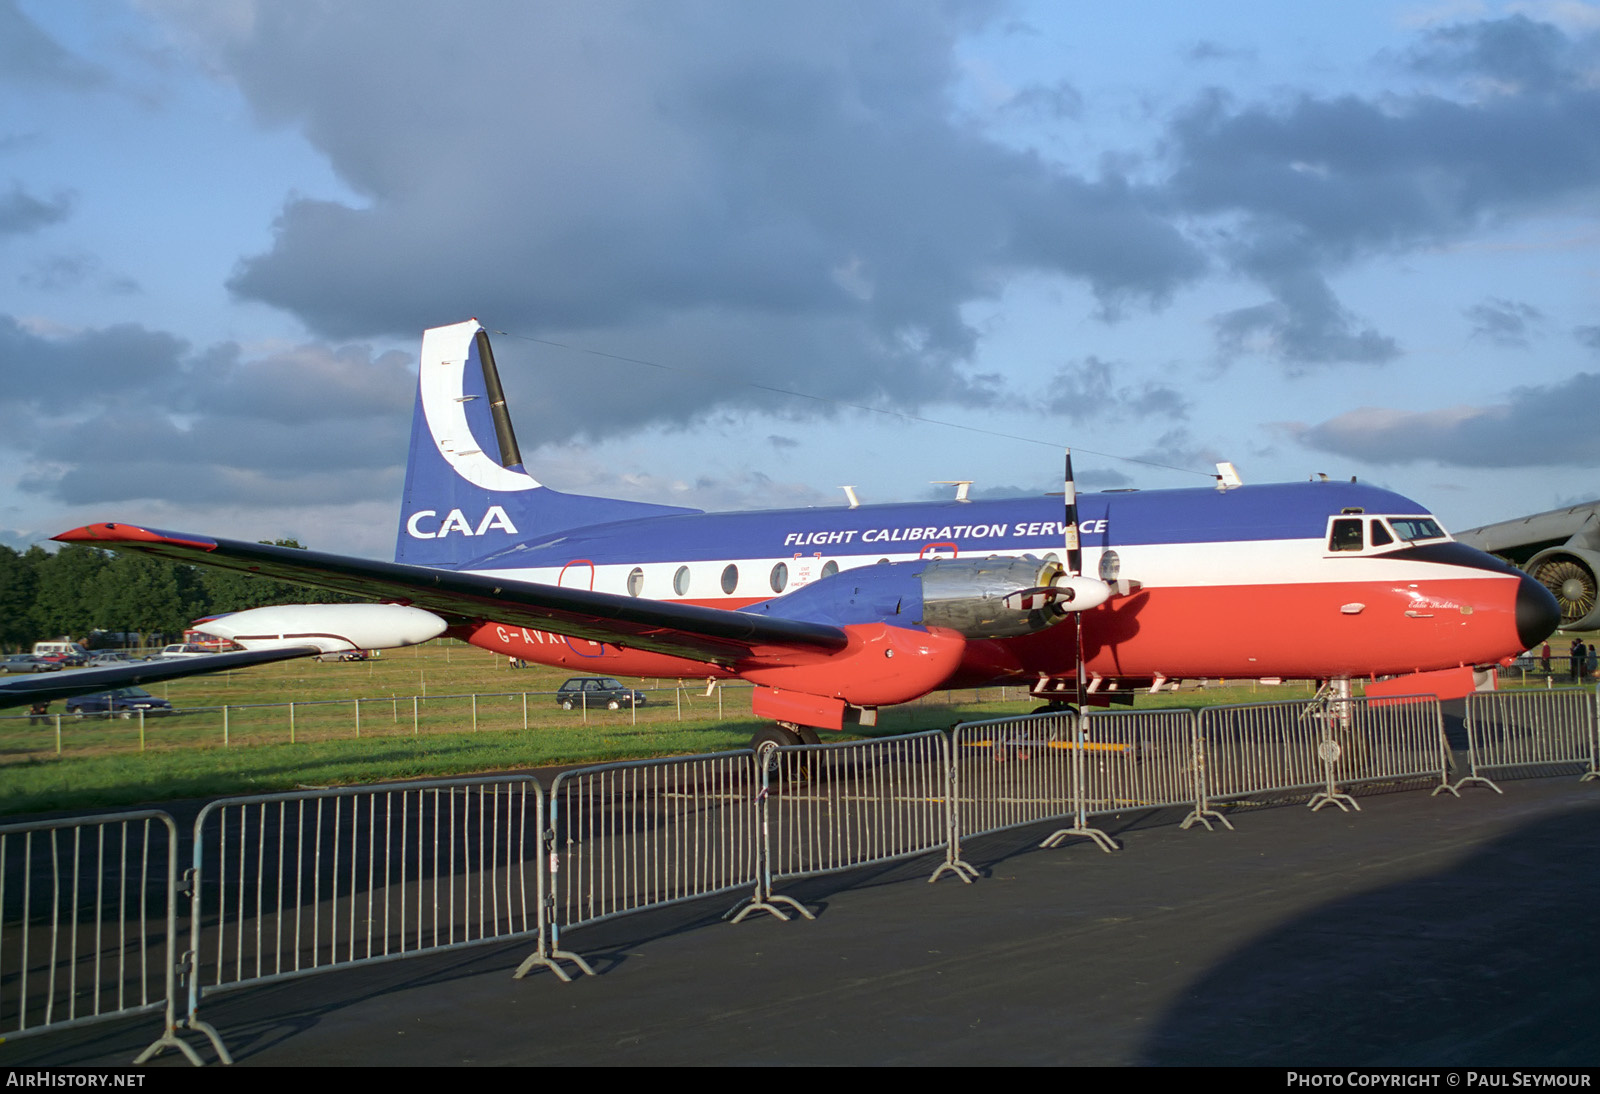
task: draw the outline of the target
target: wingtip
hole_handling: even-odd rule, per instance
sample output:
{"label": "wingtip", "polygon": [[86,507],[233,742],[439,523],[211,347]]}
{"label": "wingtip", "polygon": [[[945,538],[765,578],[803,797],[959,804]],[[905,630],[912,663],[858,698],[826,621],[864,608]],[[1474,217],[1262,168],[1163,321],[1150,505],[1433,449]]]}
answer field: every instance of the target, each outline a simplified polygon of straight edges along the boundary
{"label": "wingtip", "polygon": [[152,543],[212,550],[217,546],[217,541],[204,537],[147,528],[127,523],[101,522],[69,530],[52,537],[56,541],[67,543],[113,545],[120,543],[127,544]]}

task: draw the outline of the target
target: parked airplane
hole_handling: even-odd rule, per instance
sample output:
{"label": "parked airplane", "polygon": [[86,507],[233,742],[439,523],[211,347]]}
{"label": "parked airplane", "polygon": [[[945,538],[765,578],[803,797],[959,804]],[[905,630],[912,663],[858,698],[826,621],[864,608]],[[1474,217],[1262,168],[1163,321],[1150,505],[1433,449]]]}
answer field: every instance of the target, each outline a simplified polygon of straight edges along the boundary
{"label": "parked airplane", "polygon": [[1241,486],[1220,477],[1216,489],[1115,491],[1074,498],[1069,467],[1067,501],[1049,497],[707,514],[696,510],[560,493],[524,470],[485,331],[471,321],[425,332],[395,562],[388,563],[106,523],[68,531],[60,539],[264,574],[388,603],[265,608],[225,616],[206,628],[251,650],[315,642],[379,648],[449,634],[489,650],[591,674],[742,679],[754,684],[753,712],[784,727],[769,740],[815,740],[813,729],[874,722],[877,709],[944,688],[1019,681],[1050,702],[1107,703],[1162,682],[1194,677],[1367,679],[1368,693],[1461,695],[1474,688],[1473,670],[1493,665],[1542,640],[1558,622],[1558,607],[1545,587],[1497,559],[1454,541],[1422,506],[1394,493],[1350,482]]}
{"label": "parked airplane", "polygon": [[1457,534],[1457,540],[1510,560],[1550,590],[1561,608],[1561,629],[1583,631],[1600,630],[1600,501],[1595,501],[1467,530]]}

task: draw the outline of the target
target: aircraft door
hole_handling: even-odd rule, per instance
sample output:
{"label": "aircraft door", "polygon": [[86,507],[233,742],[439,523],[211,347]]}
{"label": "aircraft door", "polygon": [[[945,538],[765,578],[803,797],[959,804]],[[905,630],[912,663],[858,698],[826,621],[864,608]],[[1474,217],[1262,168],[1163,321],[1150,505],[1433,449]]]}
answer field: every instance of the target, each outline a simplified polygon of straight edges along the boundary
{"label": "aircraft door", "polygon": [[[592,560],[578,559],[570,561],[562,569],[558,577],[558,587],[593,590],[595,578],[595,567]],[[564,636],[563,640],[569,649],[578,656],[589,658],[602,658],[609,652],[604,644],[582,639]]]}

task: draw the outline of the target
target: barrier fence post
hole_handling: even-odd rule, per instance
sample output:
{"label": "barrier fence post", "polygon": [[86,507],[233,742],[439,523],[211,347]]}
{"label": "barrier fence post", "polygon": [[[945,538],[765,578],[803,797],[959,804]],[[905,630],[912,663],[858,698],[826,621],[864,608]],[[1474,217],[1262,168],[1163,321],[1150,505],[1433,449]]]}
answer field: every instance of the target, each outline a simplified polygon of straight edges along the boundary
{"label": "barrier fence post", "polygon": [[62,754],[62,743],[61,720],[62,716],[59,712],[54,716],[55,742],[55,749],[58,756]]}
{"label": "barrier fence post", "polygon": [[355,736],[359,739],[361,734],[360,723],[360,698],[354,699],[354,714]]}
{"label": "barrier fence post", "polygon": [[528,729],[527,693],[524,691],[522,694],[522,717],[524,730]]}
{"label": "barrier fence post", "polygon": [[142,707],[138,712],[139,716],[139,749],[142,753],[146,748],[145,728],[145,712]]}
{"label": "barrier fence post", "polygon": [[418,697],[413,696],[413,725],[414,735],[419,735]]}
{"label": "barrier fence post", "polygon": [[478,728],[478,712],[477,695],[475,692],[471,698],[472,728],[473,732],[477,732]]}
{"label": "barrier fence post", "polygon": [[295,704],[292,700],[289,704],[289,719],[290,741],[291,745],[295,743]]}
{"label": "barrier fence post", "polygon": [[1122,849],[1114,839],[1099,829],[1090,827],[1087,822],[1087,774],[1085,766],[1085,754],[1089,747],[1088,716],[1081,709],[1075,713],[1047,714],[1048,722],[1044,723],[1046,740],[1043,748],[1048,749],[1048,738],[1066,738],[1071,754],[1071,806],[1072,826],[1054,832],[1038,845],[1044,849],[1059,846],[1069,836],[1083,836],[1108,853]]}

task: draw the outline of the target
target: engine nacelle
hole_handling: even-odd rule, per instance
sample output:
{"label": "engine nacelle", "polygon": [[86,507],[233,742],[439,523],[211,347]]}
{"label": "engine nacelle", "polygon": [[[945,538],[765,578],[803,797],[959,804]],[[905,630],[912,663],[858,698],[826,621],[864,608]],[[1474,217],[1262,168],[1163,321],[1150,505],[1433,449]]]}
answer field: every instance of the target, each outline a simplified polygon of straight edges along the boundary
{"label": "engine nacelle", "polygon": [[1561,630],[1600,630],[1600,553],[1570,546],[1559,546],[1540,552],[1523,565],[1524,571],[1545,586],[1555,597],[1561,609]]}
{"label": "engine nacelle", "polygon": [[439,636],[448,627],[444,619],[423,609],[395,604],[309,604],[271,606],[236,612],[203,623],[194,629],[229,640],[249,650],[313,646],[325,653],[367,649],[386,649],[418,644]]}
{"label": "engine nacelle", "polygon": [[1112,594],[1112,588],[1099,579],[1067,576],[1059,563],[1029,558],[992,557],[883,562],[838,573],[741,611],[845,626],[874,623],[947,630],[970,641],[1031,634],[1061,621],[1068,612],[1095,608]]}
{"label": "engine nacelle", "polygon": [[969,639],[1010,638],[1035,632],[1059,622],[1067,612],[1086,610],[1104,602],[1111,593],[1110,587],[1098,579],[1068,576],[1059,563],[1027,558],[939,559],[924,563],[921,575],[924,626],[949,628]]}

